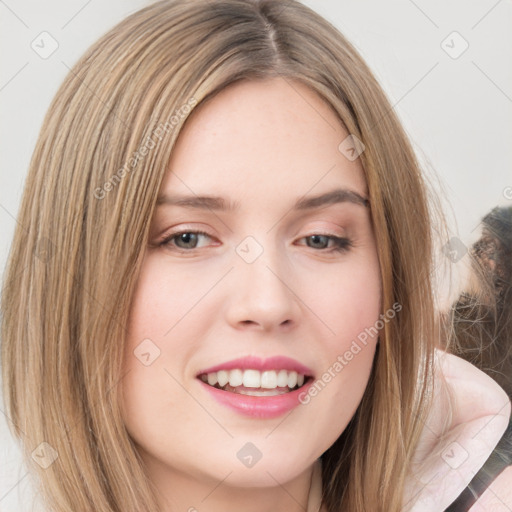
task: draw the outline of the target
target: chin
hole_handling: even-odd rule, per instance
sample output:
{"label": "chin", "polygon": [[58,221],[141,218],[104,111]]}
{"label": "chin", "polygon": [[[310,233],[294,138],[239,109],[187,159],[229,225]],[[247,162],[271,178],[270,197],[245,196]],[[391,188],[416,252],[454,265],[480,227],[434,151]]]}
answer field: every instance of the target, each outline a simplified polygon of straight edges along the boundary
{"label": "chin", "polygon": [[297,477],[309,468],[311,464],[306,461],[286,460],[285,456],[276,457],[272,456],[267,458],[266,463],[262,459],[251,468],[244,467],[242,463],[231,467],[220,477],[223,478],[230,470],[231,472],[227,480],[231,486],[250,488],[255,488],[274,487],[280,484],[282,485]]}

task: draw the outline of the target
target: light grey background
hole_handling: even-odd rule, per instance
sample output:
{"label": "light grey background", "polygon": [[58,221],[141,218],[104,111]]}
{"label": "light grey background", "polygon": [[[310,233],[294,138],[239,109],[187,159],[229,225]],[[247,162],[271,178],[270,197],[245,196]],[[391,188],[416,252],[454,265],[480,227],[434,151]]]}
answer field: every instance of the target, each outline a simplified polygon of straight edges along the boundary
{"label": "light grey background", "polygon": [[[421,0],[312,0],[304,2],[335,24],[355,45],[369,64],[391,100],[407,131],[429,178],[444,196],[450,219],[452,233],[468,245],[477,237],[480,218],[495,205],[512,205],[512,29],[512,2],[504,0],[459,1]],[[4,50],[0,70],[0,267],[3,271],[15,225],[17,212],[28,165],[43,117],[55,92],[70,68],[96,39],[124,17],[150,2],[143,0],[70,0],[32,1],[0,0],[0,44]],[[32,509],[32,488],[19,456],[19,449],[9,433],[3,405],[0,401],[0,512],[24,512]],[[31,46],[47,51],[51,48],[52,38],[59,46],[52,55],[42,58]],[[463,267],[463,258],[451,267],[455,274]],[[467,43],[468,48],[458,56]]]}

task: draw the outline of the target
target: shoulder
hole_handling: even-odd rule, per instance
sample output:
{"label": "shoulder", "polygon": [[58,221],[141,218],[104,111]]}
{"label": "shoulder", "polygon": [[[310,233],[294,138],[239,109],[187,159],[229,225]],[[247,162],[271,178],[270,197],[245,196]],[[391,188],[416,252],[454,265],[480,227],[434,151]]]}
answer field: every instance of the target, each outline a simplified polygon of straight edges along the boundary
{"label": "shoulder", "polygon": [[473,365],[458,357],[440,350],[436,350],[434,378],[435,376],[434,397],[432,407],[422,433],[413,461],[413,467],[409,479],[406,496],[417,495],[410,501],[415,503],[409,510],[416,512],[438,510],[443,510],[455,500],[487,460],[500,440],[507,428],[511,411],[510,401],[504,390],[492,379]]}
{"label": "shoulder", "polygon": [[487,440],[490,447],[490,453],[507,428],[511,413],[511,403],[505,391],[489,376],[472,364],[461,358],[443,351],[436,349],[436,369],[438,384],[444,385],[445,391],[449,396],[448,402],[440,401],[442,406],[446,407],[449,401],[449,407],[452,414],[450,429],[476,422],[483,418],[487,418],[495,428],[486,428],[481,434],[482,440]]}

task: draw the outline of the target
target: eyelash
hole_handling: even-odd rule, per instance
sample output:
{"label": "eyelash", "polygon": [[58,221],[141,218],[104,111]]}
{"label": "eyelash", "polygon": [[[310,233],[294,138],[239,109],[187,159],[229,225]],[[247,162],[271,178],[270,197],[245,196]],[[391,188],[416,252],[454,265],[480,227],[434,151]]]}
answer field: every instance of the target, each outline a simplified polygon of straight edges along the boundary
{"label": "eyelash", "polygon": [[[338,236],[321,233],[317,233],[301,238],[310,238],[314,236],[318,236],[333,240],[335,244],[335,247],[329,250],[325,248],[317,250],[320,252],[330,252],[341,253],[348,252],[353,246],[352,241],[347,238],[339,237]],[[212,238],[209,234],[203,231],[198,231],[186,230],[169,234],[158,244],[162,247],[167,246],[167,247],[171,246],[171,242],[175,239],[184,234],[202,235],[207,237]],[[185,249],[174,246],[173,249],[175,249],[179,252],[194,252],[197,248]]]}

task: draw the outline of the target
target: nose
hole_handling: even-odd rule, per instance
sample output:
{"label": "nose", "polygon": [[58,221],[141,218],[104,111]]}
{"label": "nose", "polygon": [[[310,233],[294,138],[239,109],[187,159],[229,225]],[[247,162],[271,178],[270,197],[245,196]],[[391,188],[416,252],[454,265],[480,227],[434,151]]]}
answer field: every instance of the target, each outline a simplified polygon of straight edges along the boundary
{"label": "nose", "polygon": [[236,255],[235,268],[230,277],[231,283],[226,313],[228,323],[237,329],[245,329],[271,331],[277,329],[290,329],[297,325],[301,312],[300,299],[293,288],[297,288],[297,281],[290,268],[276,250],[271,252],[267,247],[255,261],[250,263]]}

